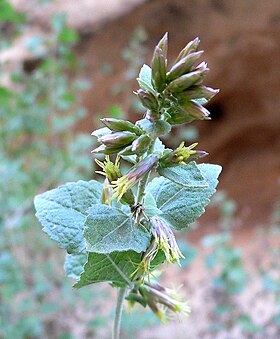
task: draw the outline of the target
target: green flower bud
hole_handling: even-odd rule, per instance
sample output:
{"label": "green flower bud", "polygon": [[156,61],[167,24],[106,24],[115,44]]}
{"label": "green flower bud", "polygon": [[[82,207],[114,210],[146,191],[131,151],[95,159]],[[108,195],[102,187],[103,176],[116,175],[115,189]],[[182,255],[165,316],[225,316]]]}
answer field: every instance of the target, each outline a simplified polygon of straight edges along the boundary
{"label": "green flower bud", "polygon": [[200,40],[198,37],[188,43],[181,51],[178,56],[175,62],[176,63],[183,58],[189,54],[193,52],[196,52],[200,42]]}
{"label": "green flower bud", "polygon": [[103,144],[104,144],[109,147],[122,147],[131,144],[131,142],[137,138],[136,134],[129,132],[126,131],[122,132],[114,132],[103,136],[98,138],[97,141]]}
{"label": "green flower bud", "polygon": [[198,51],[200,52],[196,52],[189,54],[176,63],[170,70],[167,74],[167,82],[171,82],[173,80],[186,73],[190,71],[195,63],[201,56],[203,53],[203,51]]}
{"label": "green flower bud", "polygon": [[158,92],[162,92],[164,89],[166,85],[166,61],[164,56],[163,51],[160,47],[156,46],[153,56],[152,61],[152,82],[153,86]]}
{"label": "green flower bud", "polygon": [[143,105],[144,106],[149,109],[154,110],[158,110],[158,106],[159,107],[157,99],[154,94],[148,91],[145,91],[141,89],[137,91],[136,94],[140,100]]}
{"label": "green flower bud", "polygon": [[206,75],[208,73],[209,69],[205,67],[203,67],[186,74],[185,74],[174,80],[167,86],[166,90],[172,93],[175,93],[184,91],[190,87],[201,82]]}
{"label": "green flower bud", "polygon": [[123,151],[119,152],[119,155],[126,156],[135,154],[136,153],[132,151],[132,144],[128,146],[121,150]]}
{"label": "green flower bud", "polygon": [[180,107],[172,107],[172,108],[168,110],[168,115],[166,119],[166,120],[169,124],[174,125],[186,124],[191,122],[195,120],[195,118],[189,115],[185,110]]}
{"label": "green flower bud", "polygon": [[136,134],[139,135],[141,134],[141,130],[138,128],[132,123],[131,122],[119,119],[111,118],[105,118],[101,119],[102,123],[106,126],[111,130],[117,132],[128,131]]}
{"label": "green flower bud", "polygon": [[187,100],[188,101],[192,99],[197,99],[204,98],[208,101],[214,97],[219,91],[219,89],[215,89],[201,85],[199,86],[194,86],[189,88],[185,91],[177,93],[174,94],[176,98],[177,98],[183,102]]}
{"label": "green flower bud", "polygon": [[109,147],[103,144],[91,151],[91,153],[105,154],[108,155],[119,153],[123,148],[124,147]]}
{"label": "green flower bud", "polygon": [[147,151],[149,146],[151,142],[151,138],[147,135],[141,135],[141,136],[137,138],[137,139],[133,141],[132,146],[132,151],[135,153],[140,155],[146,152]]}
{"label": "green flower bud", "polygon": [[113,199],[118,198],[118,202],[122,198],[125,193],[129,190],[148,172],[155,166],[158,160],[158,157],[154,155],[149,155],[140,162],[135,165],[128,173],[115,181],[112,182],[112,186],[114,189],[114,194],[112,198]]}
{"label": "green flower bud", "polygon": [[182,110],[186,112],[187,114],[195,119],[202,120],[210,120],[211,118],[209,117],[210,113],[207,109],[197,102],[191,100],[186,103],[185,104],[183,108],[181,105]]}
{"label": "green flower bud", "polygon": [[167,59],[168,43],[168,33],[166,32],[162,39],[159,42],[157,46],[160,48],[161,48],[163,56],[164,56],[165,62],[166,67],[167,65]]}

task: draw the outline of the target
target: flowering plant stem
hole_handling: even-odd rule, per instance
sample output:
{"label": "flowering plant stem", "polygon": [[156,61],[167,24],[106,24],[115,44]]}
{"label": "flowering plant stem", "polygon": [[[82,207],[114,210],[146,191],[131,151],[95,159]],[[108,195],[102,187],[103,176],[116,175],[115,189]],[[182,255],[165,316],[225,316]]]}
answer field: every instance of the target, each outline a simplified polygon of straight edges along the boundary
{"label": "flowering plant stem", "polygon": [[119,339],[120,337],[120,327],[122,314],[123,304],[127,289],[126,287],[124,288],[118,288],[117,302],[116,305],[114,320],[113,339]]}

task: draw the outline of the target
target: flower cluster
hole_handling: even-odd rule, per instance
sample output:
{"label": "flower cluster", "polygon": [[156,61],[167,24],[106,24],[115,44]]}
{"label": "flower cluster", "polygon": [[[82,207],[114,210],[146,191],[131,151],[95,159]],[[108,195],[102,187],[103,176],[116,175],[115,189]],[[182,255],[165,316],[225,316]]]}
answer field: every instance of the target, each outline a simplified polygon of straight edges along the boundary
{"label": "flower cluster", "polygon": [[173,232],[168,224],[158,216],[153,216],[150,220],[152,234],[155,240],[156,252],[162,250],[164,254],[167,263],[176,263],[180,264],[180,258],[184,258],[184,257],[180,250],[178,246]]}
{"label": "flower cluster", "polygon": [[152,62],[152,80],[153,90],[149,91],[145,91],[141,90],[136,93],[144,106],[149,109],[148,116],[152,119],[160,119],[163,114],[163,118],[172,125],[183,124],[188,123],[194,120],[198,120],[209,119],[209,111],[202,106],[220,91],[203,85],[202,83],[209,70],[207,63],[202,62],[197,65],[197,61],[202,55],[204,51],[198,51],[200,40],[197,38],[187,44],[179,54],[175,62],[168,71],[167,66],[167,55],[168,39],[166,33],[156,47],[154,51]]}
{"label": "flower cluster", "polygon": [[144,281],[144,283],[134,287],[126,298],[129,302],[132,307],[136,302],[140,304],[145,307],[149,306],[151,310],[155,313],[160,320],[164,323],[175,314],[181,314],[187,316],[190,314],[191,309],[188,302],[183,302],[181,296],[174,290],[166,288],[159,284],[154,282],[150,282]]}

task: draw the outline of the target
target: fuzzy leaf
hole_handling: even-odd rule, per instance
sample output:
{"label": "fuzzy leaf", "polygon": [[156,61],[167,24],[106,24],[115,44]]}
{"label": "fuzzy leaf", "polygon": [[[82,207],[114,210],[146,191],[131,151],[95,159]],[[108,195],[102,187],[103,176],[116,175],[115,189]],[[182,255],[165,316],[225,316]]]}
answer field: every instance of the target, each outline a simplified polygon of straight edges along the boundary
{"label": "fuzzy leaf", "polygon": [[165,146],[159,138],[156,138],[154,146],[154,152],[159,153],[157,154],[161,154],[165,149]]}
{"label": "fuzzy leaf", "polygon": [[145,251],[149,244],[150,240],[150,233],[141,224],[137,225],[135,224],[131,214],[129,215],[125,214],[121,209],[99,204],[91,207],[88,212],[88,216],[85,223],[84,235],[86,242],[86,247],[89,252],[102,253],[107,254],[116,251],[125,251],[132,250],[139,253]]}
{"label": "fuzzy leaf", "polygon": [[138,82],[140,87],[144,90],[146,90],[156,94],[155,90],[153,88],[151,80],[152,78],[152,71],[150,67],[148,65],[144,64],[140,71],[139,76],[137,79]]}
{"label": "fuzzy leaf", "polygon": [[83,251],[79,253],[69,254],[67,252],[65,260],[64,267],[64,268],[68,277],[70,278],[79,279],[80,276],[83,271],[84,264],[88,261],[87,260],[88,255],[86,251]]}
{"label": "fuzzy leaf", "polygon": [[198,167],[194,161],[193,161],[188,164],[184,165],[184,164],[172,167],[158,169],[158,173],[168,179],[180,185],[191,188],[192,187],[208,187],[208,183],[207,182],[202,175],[201,172]]}
{"label": "fuzzy leaf", "polygon": [[136,269],[141,260],[141,255],[133,251],[128,251],[126,252],[115,252],[108,254],[89,253],[87,262],[84,267],[84,272],[81,274],[80,279],[74,286],[76,288],[80,288],[87,285],[94,283],[103,282],[107,281],[113,283],[114,285],[122,287],[130,284],[130,277]]}
{"label": "fuzzy leaf", "polygon": [[98,182],[93,180],[88,182],[84,181],[80,181],[66,184],[57,188],[36,196],[34,201],[36,212],[36,216],[43,226],[43,231],[47,233],[51,238],[57,242],[59,247],[66,249],[70,253],[78,253],[82,251],[85,246],[83,235],[83,229],[87,211],[92,205],[101,202],[102,185]]}
{"label": "fuzzy leaf", "polygon": [[[213,194],[218,183],[217,179],[221,171],[221,166],[210,164],[200,164],[198,167],[208,184],[208,187],[190,188],[179,185],[163,177],[155,178],[147,187],[146,191],[145,208],[146,212],[150,217],[156,214],[164,219],[175,229],[180,230],[189,226],[189,224],[193,222],[204,213],[206,206],[210,203],[210,198]],[[149,207],[150,202],[152,201],[150,195],[152,195],[156,204],[156,206]],[[162,214],[154,213],[160,209],[161,213]]]}

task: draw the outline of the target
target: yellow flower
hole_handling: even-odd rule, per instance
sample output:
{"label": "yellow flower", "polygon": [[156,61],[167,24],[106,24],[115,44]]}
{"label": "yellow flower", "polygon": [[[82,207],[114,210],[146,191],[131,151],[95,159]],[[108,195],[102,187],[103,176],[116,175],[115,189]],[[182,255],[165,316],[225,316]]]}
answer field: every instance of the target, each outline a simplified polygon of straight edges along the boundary
{"label": "yellow flower", "polygon": [[103,170],[103,172],[101,171],[96,171],[96,173],[98,173],[107,177],[110,182],[110,183],[115,180],[116,180],[122,176],[120,170],[120,159],[118,156],[114,164],[110,159],[109,155],[107,155],[105,156],[105,160],[106,161],[102,162],[96,158],[95,161]]}
{"label": "yellow flower", "polygon": [[120,201],[123,195],[135,185],[144,175],[150,171],[157,162],[158,160],[158,156],[154,155],[149,155],[140,162],[133,167],[127,174],[116,180],[112,181],[112,186],[114,190],[114,194],[112,198],[112,199],[119,198],[116,200]]}

